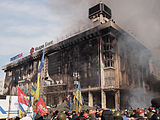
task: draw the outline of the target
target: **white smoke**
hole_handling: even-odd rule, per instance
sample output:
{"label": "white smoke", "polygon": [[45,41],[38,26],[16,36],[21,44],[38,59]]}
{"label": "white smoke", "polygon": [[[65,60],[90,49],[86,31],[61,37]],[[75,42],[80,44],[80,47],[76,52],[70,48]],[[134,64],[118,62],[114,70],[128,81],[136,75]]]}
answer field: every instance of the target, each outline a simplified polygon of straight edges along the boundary
{"label": "white smoke", "polygon": [[149,108],[147,107],[151,106],[151,99],[155,96],[154,93],[153,93],[150,91],[146,91],[145,89],[141,88],[137,88],[135,89],[131,91],[130,90],[130,95],[128,101],[128,102],[131,108],[132,107],[133,109],[142,108]]}

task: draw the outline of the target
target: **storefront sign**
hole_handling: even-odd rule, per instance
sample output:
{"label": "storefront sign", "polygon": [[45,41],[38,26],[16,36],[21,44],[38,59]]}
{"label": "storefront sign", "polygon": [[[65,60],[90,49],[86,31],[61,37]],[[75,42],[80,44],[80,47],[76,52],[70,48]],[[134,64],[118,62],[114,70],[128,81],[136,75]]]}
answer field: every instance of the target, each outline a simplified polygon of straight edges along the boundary
{"label": "storefront sign", "polygon": [[10,57],[10,61],[12,61],[22,57],[23,55],[23,53],[21,53],[17,55],[11,58]]}
{"label": "storefront sign", "polygon": [[44,42],[46,43],[40,46],[35,48],[35,51],[38,51],[44,48],[48,47],[53,44],[53,40],[49,42]]}
{"label": "storefront sign", "polygon": [[40,50],[44,48],[44,45],[42,45],[40,46],[35,48],[35,52],[36,51]]}
{"label": "storefront sign", "polygon": [[47,47],[53,44],[53,40],[49,42],[45,42],[45,47]]}

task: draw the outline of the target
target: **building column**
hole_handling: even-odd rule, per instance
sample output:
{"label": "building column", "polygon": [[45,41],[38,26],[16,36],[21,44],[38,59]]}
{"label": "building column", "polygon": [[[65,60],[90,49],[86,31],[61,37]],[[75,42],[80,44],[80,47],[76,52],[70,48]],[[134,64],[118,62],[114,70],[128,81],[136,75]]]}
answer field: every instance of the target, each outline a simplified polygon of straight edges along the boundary
{"label": "building column", "polygon": [[116,91],[118,92],[115,92],[115,108],[118,109],[120,108],[120,90]]}
{"label": "building column", "polygon": [[93,95],[90,90],[88,93],[88,106],[93,107]]}
{"label": "building column", "polygon": [[106,108],[106,94],[104,90],[101,90],[101,106],[102,108]]}

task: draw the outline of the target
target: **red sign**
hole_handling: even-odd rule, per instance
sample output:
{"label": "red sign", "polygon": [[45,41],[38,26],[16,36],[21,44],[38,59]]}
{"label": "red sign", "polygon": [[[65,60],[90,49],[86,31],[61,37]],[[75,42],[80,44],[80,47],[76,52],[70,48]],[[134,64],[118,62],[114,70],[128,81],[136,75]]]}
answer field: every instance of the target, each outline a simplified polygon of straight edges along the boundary
{"label": "red sign", "polygon": [[34,49],[33,46],[30,50],[30,54],[33,54],[34,53]]}
{"label": "red sign", "polygon": [[40,98],[36,105],[34,112],[37,113],[38,113],[39,110],[40,112],[41,117],[42,116],[48,113],[49,113],[49,109],[48,111],[46,104],[45,106],[45,103],[42,98],[41,96]]}
{"label": "red sign", "polygon": [[22,57],[23,55],[23,53],[21,53],[20,52],[19,57]]}
{"label": "red sign", "polygon": [[28,101],[27,95],[25,95],[25,94],[19,87],[18,89],[18,102],[24,104],[26,104],[28,106],[29,99]]}

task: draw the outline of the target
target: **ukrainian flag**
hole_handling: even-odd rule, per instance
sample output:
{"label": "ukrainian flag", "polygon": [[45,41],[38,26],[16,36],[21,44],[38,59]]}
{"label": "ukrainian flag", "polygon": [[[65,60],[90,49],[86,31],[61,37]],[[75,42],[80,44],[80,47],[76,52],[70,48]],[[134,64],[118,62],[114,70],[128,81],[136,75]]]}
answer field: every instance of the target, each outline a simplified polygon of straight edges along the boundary
{"label": "ukrainian flag", "polygon": [[33,95],[34,97],[36,90],[32,85],[31,92],[30,90],[31,95]]}
{"label": "ukrainian flag", "polygon": [[21,117],[22,112],[26,112],[25,111],[20,103],[19,104],[19,117],[22,118],[22,115]]}
{"label": "ukrainian flag", "polygon": [[37,83],[37,87],[34,95],[33,107],[33,111],[34,110],[38,100],[39,96],[40,84],[40,79],[39,81],[40,77],[40,74],[42,69],[44,65],[44,49],[43,51],[43,55],[42,56],[40,65],[38,71]]}
{"label": "ukrainian flag", "polygon": [[81,92],[80,82],[78,82],[78,87],[76,91],[76,93],[74,97],[74,102],[76,106],[76,112],[80,111],[81,109],[81,107],[84,103],[83,98]]}

